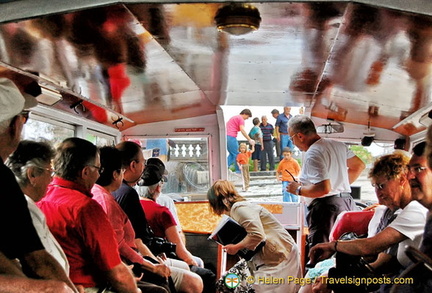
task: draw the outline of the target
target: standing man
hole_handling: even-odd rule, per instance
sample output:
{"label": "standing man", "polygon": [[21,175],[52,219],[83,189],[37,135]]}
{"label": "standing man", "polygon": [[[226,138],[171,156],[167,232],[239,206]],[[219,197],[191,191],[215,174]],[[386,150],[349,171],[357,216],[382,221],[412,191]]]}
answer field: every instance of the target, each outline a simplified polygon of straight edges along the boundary
{"label": "standing man", "polygon": [[[2,182],[2,187],[0,193],[0,232],[2,236],[0,243],[0,270],[1,282],[10,277],[8,284],[0,285],[5,291],[7,286],[25,288],[34,292],[76,292],[75,288],[58,262],[45,249],[32,222],[31,216],[24,195],[19,186],[12,171],[3,164],[11,153],[15,151],[19,143],[23,127],[28,118],[29,111],[23,110],[33,107],[37,104],[36,100],[28,95],[23,96],[15,84],[7,78],[0,78],[0,175]],[[16,264],[15,259],[19,259],[23,271]],[[30,277],[35,279],[25,278]]]}
{"label": "standing man", "polygon": [[[284,107],[284,111],[282,114],[278,115],[275,125],[275,133],[278,134],[274,136],[277,138],[280,145],[280,150],[282,150],[286,147],[289,147],[292,151],[293,149],[293,143],[288,133],[288,123],[292,116],[290,113],[291,109],[291,107]],[[279,154],[279,159],[283,159],[282,154]]]}
{"label": "standing man", "polygon": [[128,267],[121,261],[115,236],[114,231],[103,209],[97,202],[93,200],[91,190],[99,176],[101,169],[99,154],[97,147],[90,142],[73,136],[63,141],[58,148],[54,163],[56,175],[49,187],[46,196],[37,203],[46,216],[49,228],[62,247],[68,259],[70,266],[70,277],[74,284],[85,288],[86,292],[101,292],[109,288],[116,292],[127,293],[133,293],[142,292],[137,287],[134,277]]}
{"label": "standing man", "polygon": [[[262,132],[263,138],[263,149],[261,153],[260,164],[260,170],[262,171],[266,171],[267,169],[267,159],[268,157],[269,166],[269,170],[272,171],[275,169],[275,165],[273,149],[274,144],[272,138],[272,137],[274,130],[273,126],[269,122],[268,124],[268,119],[266,115],[262,116],[262,123],[260,124],[260,128]],[[278,110],[274,110],[272,111],[276,111]]]}
{"label": "standing man", "polygon": [[249,109],[245,109],[240,112],[240,114],[232,117],[228,121],[226,125],[227,141],[227,149],[229,154],[228,157],[228,169],[233,163],[238,174],[240,171],[238,165],[237,167],[236,159],[239,152],[238,149],[239,147],[237,139],[237,135],[239,130],[252,146],[255,142],[250,138],[248,134],[244,128],[244,121],[253,116]]}
{"label": "standing man", "polygon": [[[273,140],[276,151],[277,160],[279,161],[282,155],[280,145],[279,134],[274,131],[272,135],[274,136]],[[279,114],[279,110],[275,109],[274,108],[271,112],[273,118],[277,120],[278,117],[280,113]]]}
{"label": "standing man", "polygon": [[355,203],[351,195],[350,184],[355,181],[364,169],[366,165],[343,143],[338,141],[322,138],[317,134],[315,126],[313,122],[309,117],[302,115],[298,115],[289,120],[289,136],[296,146],[302,151],[306,152],[305,154],[300,177],[300,182],[292,182],[288,185],[287,189],[290,193],[303,196],[308,206],[307,220],[309,228],[308,242],[310,247],[322,242],[328,242],[330,231],[339,213],[343,211],[350,211],[356,209]]}

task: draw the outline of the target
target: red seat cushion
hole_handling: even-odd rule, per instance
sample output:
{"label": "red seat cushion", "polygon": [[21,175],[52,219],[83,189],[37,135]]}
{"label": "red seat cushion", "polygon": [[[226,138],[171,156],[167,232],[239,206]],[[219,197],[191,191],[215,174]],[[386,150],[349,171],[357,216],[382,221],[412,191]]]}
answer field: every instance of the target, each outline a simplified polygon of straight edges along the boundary
{"label": "red seat cushion", "polygon": [[332,229],[330,233],[329,240],[332,241],[337,240],[343,234],[347,232],[353,232],[359,235],[367,234],[368,230],[368,225],[375,211],[350,211],[348,212],[343,212],[338,216]]}

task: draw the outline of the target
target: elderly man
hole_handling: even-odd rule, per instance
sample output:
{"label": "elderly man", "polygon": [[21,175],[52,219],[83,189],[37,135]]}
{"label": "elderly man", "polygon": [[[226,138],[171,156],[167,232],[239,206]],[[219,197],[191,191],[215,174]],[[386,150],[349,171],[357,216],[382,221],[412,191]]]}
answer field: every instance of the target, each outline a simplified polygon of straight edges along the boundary
{"label": "elderly man", "polygon": [[260,165],[260,170],[262,171],[266,171],[267,169],[267,159],[268,157],[269,166],[269,170],[272,171],[275,169],[275,162],[274,158],[273,149],[274,144],[272,138],[272,136],[274,132],[274,128],[272,124],[268,123],[268,119],[266,115],[262,116],[262,122],[259,126],[262,132],[263,136],[263,151],[261,152]]}
{"label": "elderly man", "polygon": [[[75,288],[60,265],[44,248],[33,225],[25,198],[10,169],[5,166],[4,162],[11,153],[17,148],[23,127],[28,117],[28,111],[22,110],[37,105],[36,99],[27,95],[24,97],[13,82],[6,78],[0,78],[0,176],[3,182],[0,197],[2,203],[0,207],[0,229],[2,237],[0,244],[0,251],[2,255],[0,262],[0,274],[16,275],[16,277],[10,276],[2,276],[1,280],[11,279],[9,284],[16,289],[8,292],[74,292]],[[11,260],[18,258],[26,275],[38,279],[48,279],[54,281],[46,282],[27,279],[17,267],[13,268]],[[5,287],[0,284],[1,289]]]}
{"label": "elderly man", "polygon": [[65,252],[70,265],[70,276],[74,284],[84,287],[86,292],[102,292],[107,285],[116,292],[132,293],[141,292],[137,287],[135,280],[131,272],[121,260],[118,252],[118,248],[113,229],[102,207],[92,199],[91,189],[98,178],[101,171],[99,153],[97,147],[88,141],[78,138],[68,138],[62,142],[58,148],[54,164],[57,175],[49,187],[45,198],[41,200],[38,204],[46,216],[48,225]]}
{"label": "elderly man", "polygon": [[51,181],[53,173],[51,165],[51,161],[54,157],[54,151],[48,143],[25,140],[21,141],[16,150],[8,159],[6,163],[8,167],[12,170],[19,185],[25,196],[34,225],[45,248],[62,266],[67,274],[69,271],[69,264],[63,250],[50,231],[46,223],[45,216],[35,203],[40,200],[45,196],[48,185]]}
{"label": "elderly man", "polygon": [[[138,193],[133,187],[141,178],[143,172],[145,167],[145,160],[140,146],[133,142],[129,141],[125,141],[118,144],[116,147],[120,152],[122,157],[122,166],[125,170],[122,184],[118,190],[112,192],[114,197],[127,215],[134,229],[136,236],[135,244],[142,255],[152,255],[147,246],[151,244],[154,235],[146,219],[144,211],[141,206]],[[202,291],[203,285],[201,278],[196,274],[190,271],[186,263],[171,259],[168,259],[164,262],[171,268],[171,276],[178,292],[187,292],[196,293]]]}
{"label": "elderly man", "polygon": [[427,148],[425,151],[425,144],[421,143],[415,146],[413,150],[413,154],[409,163],[409,168],[410,172],[409,176],[411,188],[413,195],[413,197],[429,210],[428,219],[426,224],[424,236],[421,249],[422,251],[432,258],[432,181],[432,127],[428,128],[427,140]]}
{"label": "elderly man", "polygon": [[288,133],[288,124],[289,120],[293,117],[290,113],[291,109],[291,107],[284,107],[284,112],[277,117],[275,125],[275,137],[277,138],[278,142],[280,145],[281,154],[279,154],[279,159],[283,159],[282,151],[285,147],[289,147],[292,151],[293,149],[293,143]]}
{"label": "elderly man", "polygon": [[[429,210],[427,219],[424,231],[422,243],[419,249],[430,258],[432,258],[432,188],[431,190],[432,182],[432,127],[429,127],[427,134],[427,149],[425,143],[420,143],[413,148],[413,154],[409,163],[409,179],[413,197]],[[417,277],[415,284],[411,287],[411,291],[407,290],[403,292],[432,292],[432,283],[431,274],[429,270],[426,272],[418,272],[414,275]]]}
{"label": "elderly man", "polygon": [[315,126],[313,122],[309,117],[302,115],[297,115],[289,120],[289,134],[293,142],[300,150],[305,152],[300,178],[300,182],[292,182],[287,186],[287,191],[293,194],[303,196],[308,206],[308,211],[307,220],[309,228],[308,242],[311,247],[318,243],[329,241],[329,234],[336,218],[340,212],[354,210],[356,209],[354,201],[351,195],[350,184],[355,181],[364,169],[366,165],[343,143],[338,141],[322,138],[317,134]]}

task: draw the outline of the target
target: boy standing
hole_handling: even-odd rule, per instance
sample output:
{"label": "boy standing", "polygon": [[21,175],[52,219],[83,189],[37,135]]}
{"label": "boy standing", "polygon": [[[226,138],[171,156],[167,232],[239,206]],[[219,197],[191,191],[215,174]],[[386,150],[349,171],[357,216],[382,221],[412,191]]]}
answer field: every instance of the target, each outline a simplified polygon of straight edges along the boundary
{"label": "boy standing", "polygon": [[282,152],[283,158],[280,162],[278,167],[276,173],[277,180],[282,181],[282,186],[283,202],[298,202],[298,196],[288,192],[287,187],[288,183],[292,181],[296,181],[296,177],[298,177],[301,169],[297,161],[292,157],[292,153],[290,147],[285,147]]}

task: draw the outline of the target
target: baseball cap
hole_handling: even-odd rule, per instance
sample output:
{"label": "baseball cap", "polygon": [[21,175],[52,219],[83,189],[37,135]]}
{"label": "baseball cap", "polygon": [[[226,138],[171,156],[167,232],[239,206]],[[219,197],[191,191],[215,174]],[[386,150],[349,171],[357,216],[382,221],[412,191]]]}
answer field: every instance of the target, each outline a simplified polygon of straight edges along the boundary
{"label": "baseball cap", "polygon": [[27,109],[33,107],[37,105],[36,99],[32,96],[28,94],[23,95],[14,83],[10,79],[6,78],[0,78],[0,122],[2,122],[12,118],[20,113],[23,109]]}
{"label": "baseball cap", "polygon": [[150,157],[152,158],[147,159],[146,164],[146,166],[152,165],[156,165],[160,167],[163,175],[168,175],[168,171],[167,171],[163,162],[161,159],[154,157]]}
{"label": "baseball cap", "polygon": [[162,166],[153,164],[147,165],[149,164],[147,164],[142,177],[143,181],[142,185],[145,186],[150,186],[154,185],[162,180],[164,169]]}

